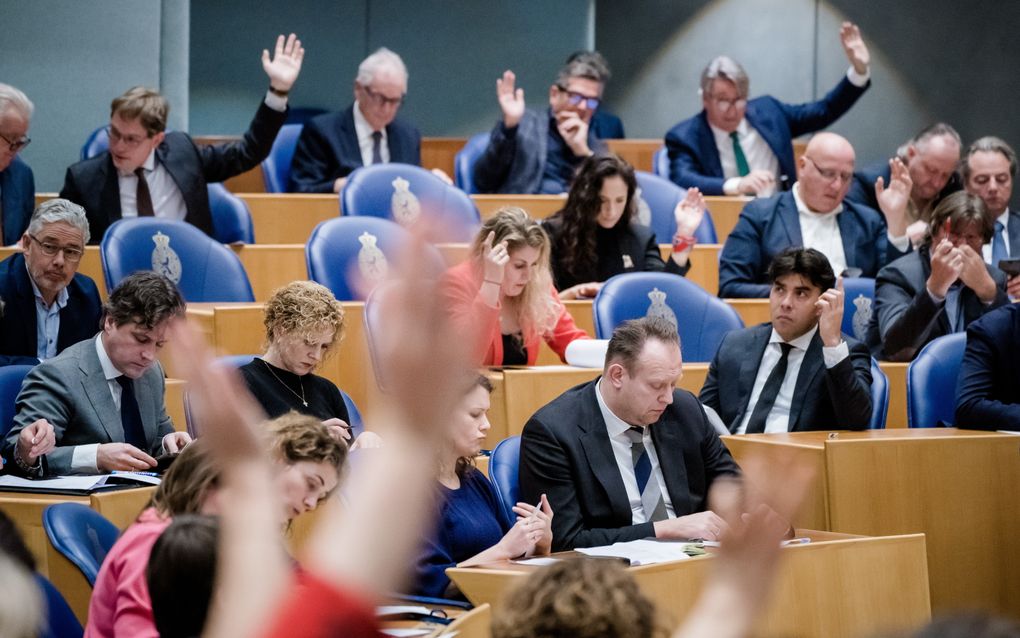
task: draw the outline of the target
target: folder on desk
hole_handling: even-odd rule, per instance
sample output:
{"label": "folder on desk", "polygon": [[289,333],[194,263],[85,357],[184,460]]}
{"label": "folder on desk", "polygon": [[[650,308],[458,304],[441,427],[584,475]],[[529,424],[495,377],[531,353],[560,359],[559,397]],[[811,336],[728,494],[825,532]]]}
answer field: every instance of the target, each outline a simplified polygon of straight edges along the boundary
{"label": "folder on desk", "polygon": [[0,476],[0,491],[41,493],[71,495],[88,495],[98,491],[108,491],[140,487],[148,485],[158,485],[161,481],[160,477],[134,472],[118,472],[120,473],[82,476],[67,476],[43,479],[28,479],[12,476]]}

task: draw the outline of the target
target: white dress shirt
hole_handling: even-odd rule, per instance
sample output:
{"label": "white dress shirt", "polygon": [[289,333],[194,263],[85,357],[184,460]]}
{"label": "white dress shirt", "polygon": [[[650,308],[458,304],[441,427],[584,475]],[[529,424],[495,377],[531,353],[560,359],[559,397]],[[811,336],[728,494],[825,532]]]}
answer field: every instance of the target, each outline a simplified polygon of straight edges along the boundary
{"label": "white dress shirt", "polygon": [[[359,102],[356,99],[353,110],[355,128],[360,148],[363,166],[368,166],[372,165],[373,135],[374,130],[365,118],[361,111]],[[383,163],[390,163],[390,154],[388,146],[388,139],[386,129],[384,128],[380,130],[381,135],[380,146],[380,156]]]}
{"label": "white dress shirt", "polygon": [[823,253],[828,259],[834,273],[838,276],[846,270],[847,263],[837,216],[844,210],[841,203],[832,211],[820,212],[812,211],[802,200],[799,193],[799,182],[793,185],[792,193],[798,210],[803,247],[816,249]]}
{"label": "white dress shirt", "polygon": [[[631,448],[631,440],[626,433],[631,426],[618,417],[609,409],[601,395],[601,378],[596,386],[596,394],[598,405],[604,420],[620,474],[626,489],[632,512],[632,524],[639,524],[647,521],[636,476]],[[650,426],[644,426],[643,431],[643,442],[651,464],[650,481],[653,476],[660,487],[668,518],[676,517],[662,473],[654,443],[651,437]]]}
{"label": "white dress shirt", "polygon": [[[765,433],[787,432],[793,396],[802,363],[807,350],[818,328],[817,323],[811,330],[797,338],[788,342],[792,347],[787,357],[787,371],[772,408],[766,419]],[[773,329],[760,363],[747,407],[736,433],[745,434],[748,423],[768,378],[780,359],[782,350],[779,344],[784,342],[781,336]],[[844,340],[837,347],[822,347],[824,365],[828,370],[849,356],[849,347]]]}

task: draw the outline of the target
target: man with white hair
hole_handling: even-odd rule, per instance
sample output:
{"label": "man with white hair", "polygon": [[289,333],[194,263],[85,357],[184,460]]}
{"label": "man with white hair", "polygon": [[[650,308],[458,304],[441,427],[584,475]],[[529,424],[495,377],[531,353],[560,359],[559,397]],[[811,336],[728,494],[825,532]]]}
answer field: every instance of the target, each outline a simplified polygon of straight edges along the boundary
{"label": "man with white hair", "polygon": [[0,221],[0,239],[5,247],[17,243],[27,227],[34,207],[34,178],[31,168],[16,155],[31,142],[27,135],[34,106],[23,92],[8,84],[0,83]]}
{"label": "man with white hair", "polygon": [[340,192],[349,174],[359,167],[383,163],[403,163],[420,165],[420,133],[414,125],[396,117],[407,93],[408,71],[399,55],[383,46],[361,62],[354,84],[354,103],[343,111],[316,116],[304,125],[292,161],[289,190],[293,192],[316,193]]}
{"label": "man with white hair", "polygon": [[3,301],[3,311],[0,320],[0,365],[26,364],[33,365],[55,356],[68,347],[97,333],[102,310],[97,287],[93,280],[77,271],[90,235],[85,209],[65,199],[51,199],[41,204],[34,212],[20,243],[22,250],[0,262],[0,297]]}

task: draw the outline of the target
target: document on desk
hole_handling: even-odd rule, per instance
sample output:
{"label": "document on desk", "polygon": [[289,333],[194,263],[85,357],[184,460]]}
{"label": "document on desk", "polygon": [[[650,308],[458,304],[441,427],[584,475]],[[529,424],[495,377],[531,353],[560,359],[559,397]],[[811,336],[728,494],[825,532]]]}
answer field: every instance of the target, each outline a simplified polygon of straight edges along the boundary
{"label": "document on desk", "polygon": [[66,476],[47,479],[28,479],[12,476],[0,476],[0,490],[34,492],[48,492],[69,494],[78,493],[86,494],[93,491],[134,486],[139,487],[145,485],[159,485],[161,479],[157,476],[133,472],[121,472],[111,474],[76,476]]}
{"label": "document on desk", "polygon": [[589,556],[624,558],[630,560],[631,566],[653,564],[690,558],[684,551],[686,543],[676,542],[666,542],[646,539],[627,542],[617,542],[612,545],[586,548],[574,548],[578,552]]}

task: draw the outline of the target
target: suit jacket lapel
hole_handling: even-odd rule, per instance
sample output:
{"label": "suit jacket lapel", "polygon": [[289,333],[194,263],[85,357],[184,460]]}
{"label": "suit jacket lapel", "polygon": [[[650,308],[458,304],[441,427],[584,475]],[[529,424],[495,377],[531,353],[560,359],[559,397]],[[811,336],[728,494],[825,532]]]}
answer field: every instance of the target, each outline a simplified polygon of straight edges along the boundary
{"label": "suit jacket lapel", "polygon": [[631,520],[632,514],[629,500],[601,412],[595,395],[597,379],[586,390],[587,396],[581,407],[583,414],[580,421],[583,432],[579,439],[592,472],[602,486],[608,496],[614,515],[622,520]]}
{"label": "suit jacket lapel", "polygon": [[355,167],[363,166],[362,156],[354,120],[354,104],[343,115],[340,124],[340,131],[338,137],[338,143],[340,147],[339,157],[347,157],[352,159]]}
{"label": "suit jacket lapel", "polygon": [[158,411],[154,399],[157,393],[152,391],[151,387],[153,383],[162,381],[162,373],[158,361],[138,379],[134,381],[135,392],[146,441],[151,442],[156,439],[158,423],[151,418]]}
{"label": "suit jacket lapel", "polygon": [[97,181],[103,184],[100,201],[106,212],[109,225],[122,218],[121,202],[118,175],[116,170],[112,163],[112,157],[108,154],[107,159],[101,166]]}
{"label": "suit jacket lapel", "polygon": [[742,404],[733,421],[726,424],[731,432],[735,432],[746,413],[754,383],[766,348],[771,334],[771,324],[764,324],[753,328],[750,350],[741,360],[740,371],[737,378],[737,397],[741,397]]}
{"label": "suit jacket lapel", "polygon": [[[860,263],[857,257],[857,235],[859,227],[853,214],[846,203],[844,203],[844,209],[841,213],[837,215],[837,223],[839,227],[844,251],[845,260],[847,265],[856,265]],[[838,276],[842,273],[834,273]]]}
{"label": "suit jacket lapel", "polygon": [[21,303],[5,305],[4,311],[9,314],[12,320],[7,322],[8,329],[15,329],[19,332],[22,342],[31,347],[26,347],[25,352],[30,352],[34,357],[38,350],[36,303],[24,257],[19,255],[10,265],[9,275],[13,280],[15,292]]}
{"label": "suit jacket lapel", "polygon": [[787,191],[780,195],[776,211],[778,219],[786,232],[788,241],[790,246],[802,246],[803,242],[799,218],[799,213],[792,192]]}
{"label": "suit jacket lapel", "polygon": [[685,447],[681,436],[686,425],[671,418],[672,412],[668,411],[663,415],[671,415],[650,426],[651,432],[659,462],[659,467],[662,473],[674,512],[677,517],[691,514],[690,507],[691,500],[685,461],[682,451]]}
{"label": "suit jacket lapel", "polygon": [[701,124],[697,133],[697,143],[700,157],[702,158],[703,170],[709,175],[720,178],[724,176],[721,164],[721,161],[713,132],[708,122],[706,113],[704,110],[698,115]]}
{"label": "suit jacket lapel", "polygon": [[[1020,211],[1010,210],[1007,220],[1007,225],[1009,241],[1010,255],[1011,259],[1016,259],[1020,258]],[[997,267],[997,263],[992,265]]]}
{"label": "suit jacket lapel", "polygon": [[801,363],[791,403],[788,427],[788,431],[794,431],[798,429],[800,414],[804,406],[809,388],[823,367],[822,344],[820,336],[816,332],[810,343]]}
{"label": "suit jacket lapel", "polygon": [[115,406],[109,385],[104,375],[103,370],[93,342],[83,342],[84,351],[81,356],[79,366],[84,376],[82,380],[83,389],[95,412],[96,419],[101,427],[105,430],[111,441],[122,443],[125,439],[120,413]]}

